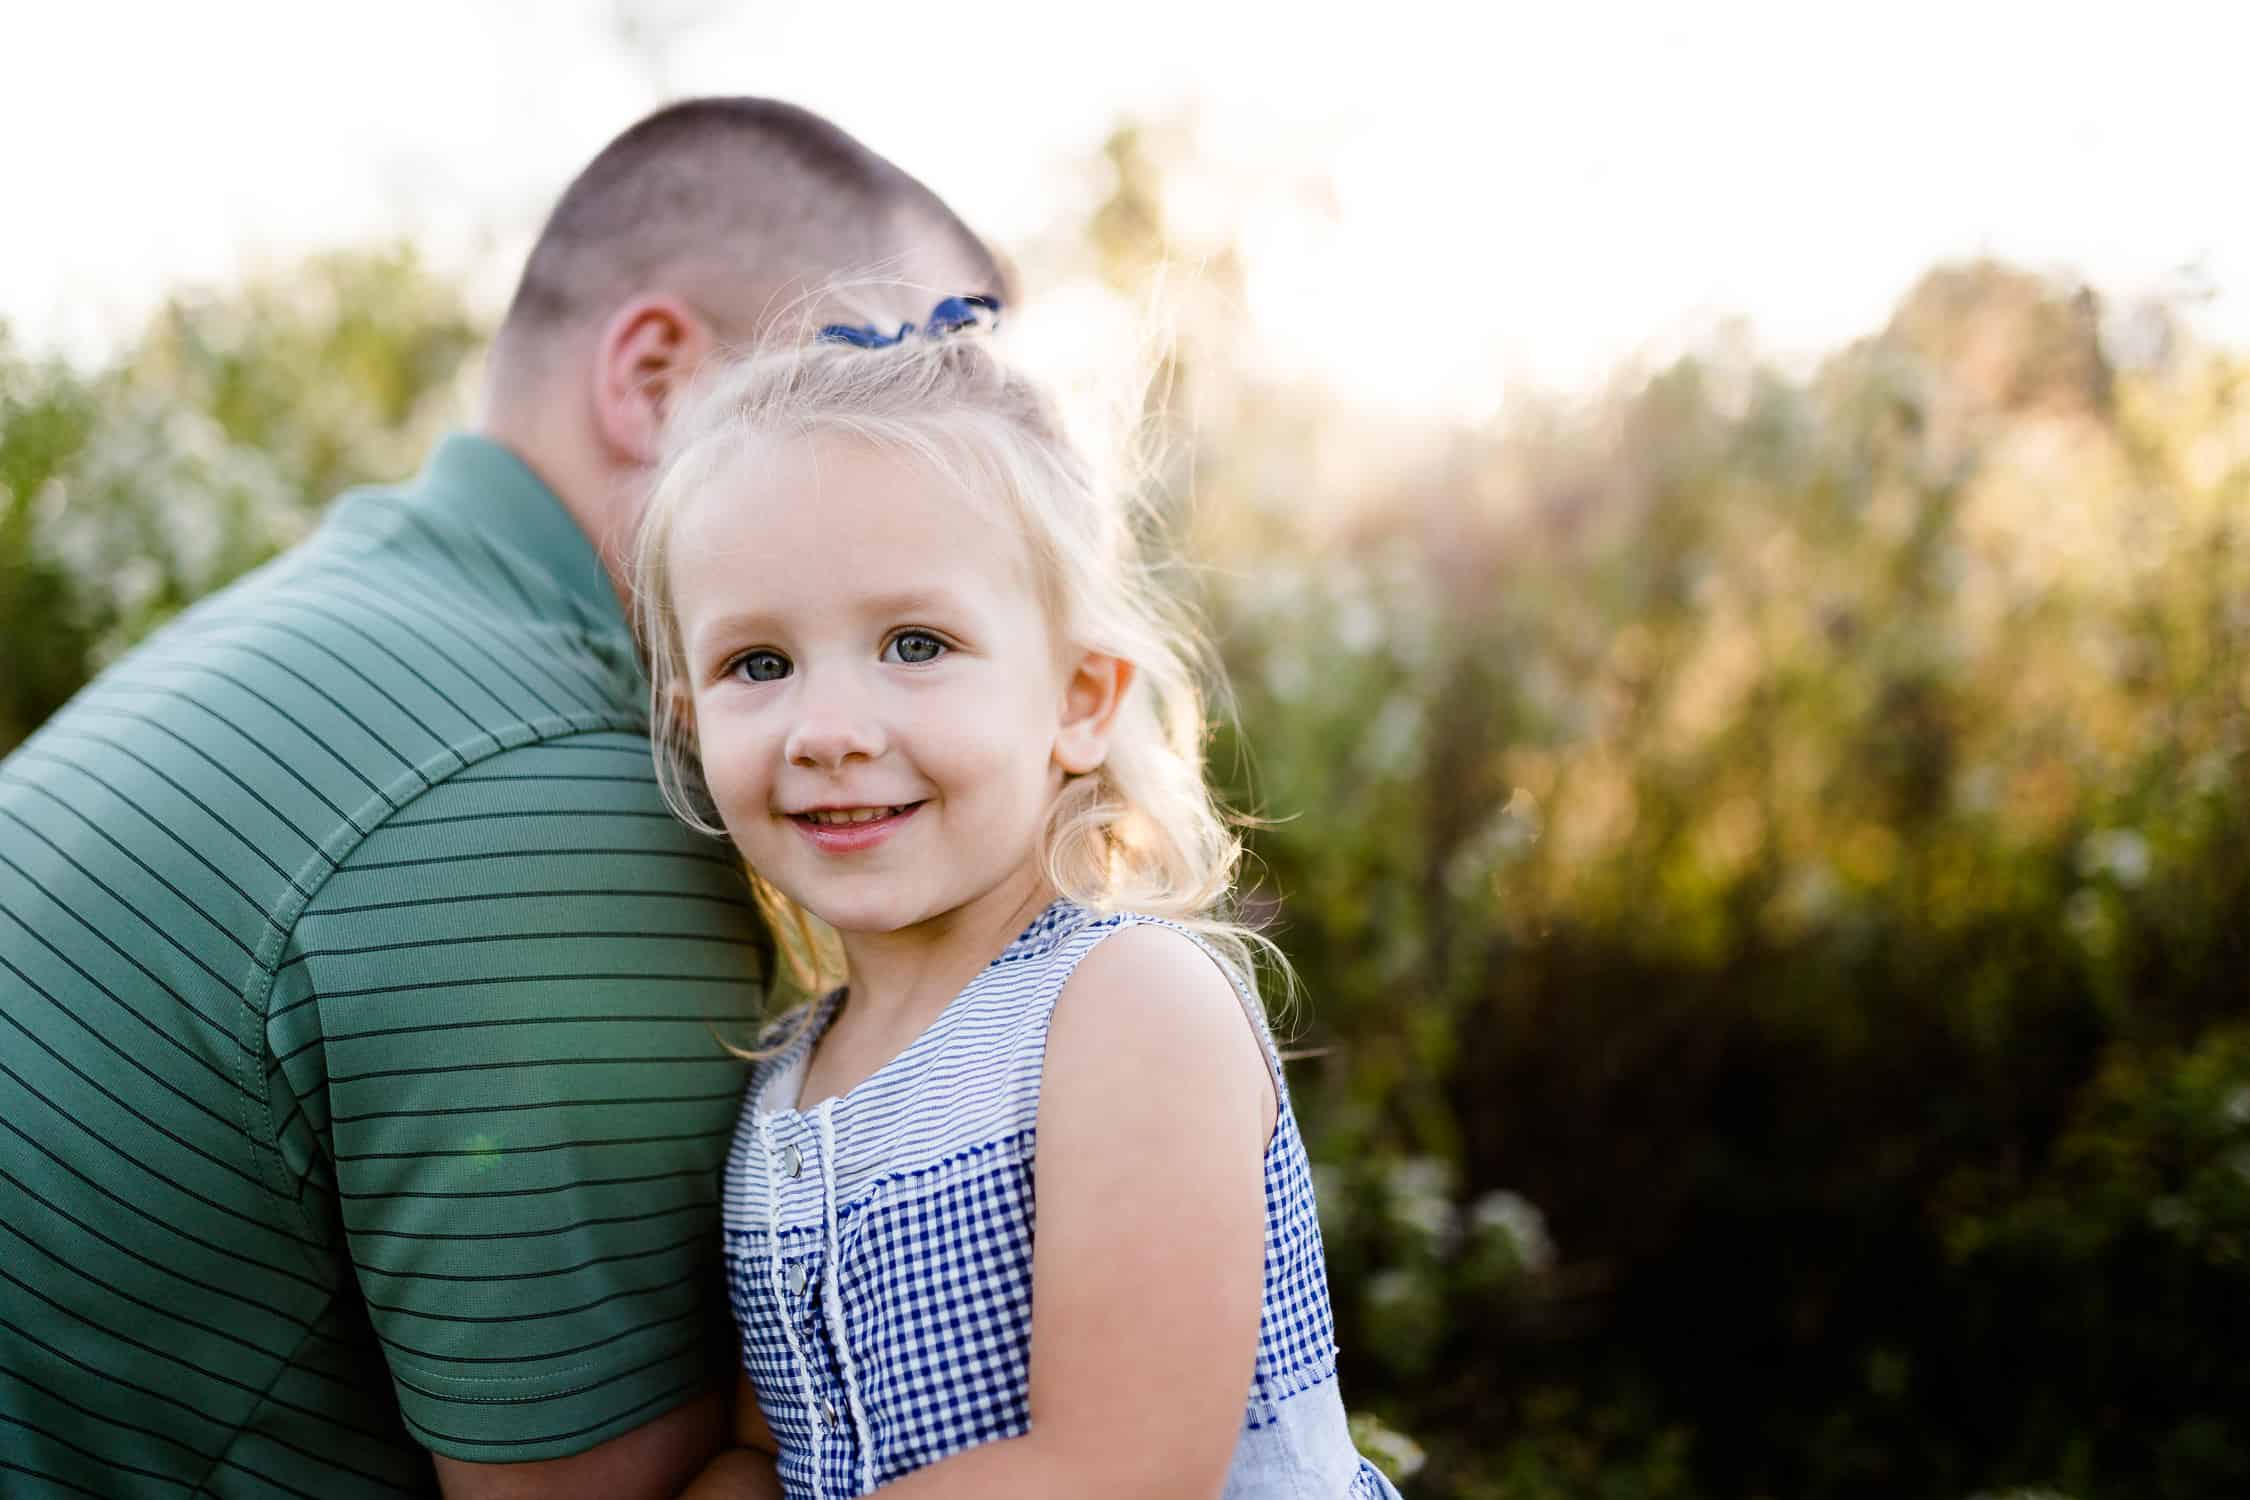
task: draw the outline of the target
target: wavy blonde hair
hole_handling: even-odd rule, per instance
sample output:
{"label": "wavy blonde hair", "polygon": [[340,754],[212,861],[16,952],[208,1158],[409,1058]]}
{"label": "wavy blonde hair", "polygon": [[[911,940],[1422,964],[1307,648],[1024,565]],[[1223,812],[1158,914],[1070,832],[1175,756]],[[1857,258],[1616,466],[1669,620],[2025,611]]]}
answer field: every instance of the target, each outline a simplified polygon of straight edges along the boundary
{"label": "wavy blonde hair", "polygon": [[[755,350],[710,369],[672,413],[634,550],[636,621],[651,674],[653,738],[660,782],[673,812],[703,833],[725,836],[699,771],[687,701],[688,668],[672,599],[672,539],[681,510],[775,443],[835,434],[928,464],[1026,540],[1038,596],[1053,627],[1074,646],[1128,660],[1135,669],[1099,770],[1068,778],[1044,821],[1041,852],[1044,874],[1058,893],[1096,911],[1132,911],[1171,919],[1202,935],[1252,998],[1263,970],[1289,983],[1287,966],[1271,943],[1236,917],[1233,894],[1242,851],[1237,824],[1219,805],[1205,779],[1206,688],[1223,685],[1214,660],[1185,603],[1166,587],[1141,538],[1156,529],[1131,486],[1101,483],[1038,384],[1003,360],[980,331],[868,349],[824,341]],[[844,979],[835,936],[752,870],[751,879],[785,961],[809,995]]]}

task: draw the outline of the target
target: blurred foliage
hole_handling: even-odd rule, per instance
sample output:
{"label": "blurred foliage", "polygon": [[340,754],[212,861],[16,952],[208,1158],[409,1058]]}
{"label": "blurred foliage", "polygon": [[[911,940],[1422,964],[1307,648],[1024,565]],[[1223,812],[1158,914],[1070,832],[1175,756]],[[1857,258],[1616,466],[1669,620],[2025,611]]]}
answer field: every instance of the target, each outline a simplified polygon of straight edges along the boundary
{"label": "blurred foliage", "polygon": [[[1310,532],[1294,484],[1259,492],[1238,433],[1216,435],[1199,477],[1273,513],[1242,586],[1215,591],[1263,810],[1293,814],[1257,840],[1330,1059],[1300,1090],[1331,1183],[1332,1249],[1360,1400],[1427,1445],[1426,1492],[1468,1495],[1962,1495],[1981,1487],[2050,1484],[2073,1496],[2221,1496],[2250,1484],[2249,1382],[2230,1355],[2250,1287],[2250,1058],[2242,1037],[2250,814],[2244,719],[2250,590],[2242,533],[2250,451],[2240,363],[2205,351],[2117,369],[2091,298],[1994,265],[1933,272],[1885,331],[1798,381],[1721,350],[1579,408],[1536,410],[1469,434]],[[1553,1252],[1490,1251],[1492,1231],[1519,1247],[1531,1222]]]}
{"label": "blurred foliage", "polygon": [[9,643],[8,671],[0,682],[0,752],[21,739],[104,663],[178,610],[299,538],[333,494],[351,484],[410,473],[438,432],[462,414],[458,377],[484,338],[458,287],[426,270],[409,247],[325,254],[224,290],[176,294],[110,368],[91,376],[16,352],[0,324],[0,637]]}
{"label": "blurred foliage", "polygon": [[[1136,300],[1178,264],[1202,267],[1150,411],[1186,432],[1152,482],[1173,490],[1241,709],[1216,758],[1258,814],[1256,890],[1306,985],[1293,1080],[1318,1169],[1354,1429],[1416,1500],[1734,1500],[1909,1496],[2201,1500],[2250,1491],[2250,1373],[2233,1357],[2250,1304],[2250,761],[2250,537],[2250,363],[2197,344],[2164,305],[2108,306],[2086,290],[1990,263],[1935,269],[1877,333],[1800,373],[1725,342],[1581,401],[1515,399],[1493,426],[1402,435],[1324,394],[1240,369],[1240,262],[1168,217],[1168,183],[1195,168],[1189,136],[1122,130],[1091,165],[1104,191],[1027,269]],[[342,484],[408,472],[457,399],[478,330],[453,290],[398,251],[336,258],[170,307],[112,369],[91,376],[0,348],[0,614],[10,646],[0,748],[21,737],[110,655],[182,604],[287,543]]]}

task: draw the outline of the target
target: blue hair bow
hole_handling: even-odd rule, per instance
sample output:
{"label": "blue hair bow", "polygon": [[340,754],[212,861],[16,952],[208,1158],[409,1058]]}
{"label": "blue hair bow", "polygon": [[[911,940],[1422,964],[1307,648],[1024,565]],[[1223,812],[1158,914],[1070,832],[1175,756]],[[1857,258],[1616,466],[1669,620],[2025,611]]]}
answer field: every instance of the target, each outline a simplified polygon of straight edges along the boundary
{"label": "blue hair bow", "polygon": [[[996,298],[983,295],[948,296],[937,304],[920,330],[924,338],[937,338],[980,323],[979,311],[989,314],[991,326],[996,326],[1002,303]],[[895,346],[918,331],[915,323],[901,323],[896,334],[886,334],[873,325],[829,324],[820,329],[818,341],[843,343],[867,349]]]}

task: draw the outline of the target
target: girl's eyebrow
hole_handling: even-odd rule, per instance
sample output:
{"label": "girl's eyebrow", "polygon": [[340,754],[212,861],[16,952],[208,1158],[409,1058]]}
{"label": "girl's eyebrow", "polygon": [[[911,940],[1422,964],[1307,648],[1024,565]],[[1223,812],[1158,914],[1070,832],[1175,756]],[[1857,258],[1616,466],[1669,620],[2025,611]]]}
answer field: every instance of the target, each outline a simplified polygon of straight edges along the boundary
{"label": "girl's eyebrow", "polygon": [[686,642],[692,653],[701,650],[708,642],[735,638],[768,629],[774,622],[770,612],[753,609],[730,611],[700,623]]}
{"label": "girl's eyebrow", "polygon": [[957,614],[966,612],[969,607],[964,597],[940,585],[934,585],[869,596],[854,602],[856,607],[873,616],[911,616],[919,614]]}

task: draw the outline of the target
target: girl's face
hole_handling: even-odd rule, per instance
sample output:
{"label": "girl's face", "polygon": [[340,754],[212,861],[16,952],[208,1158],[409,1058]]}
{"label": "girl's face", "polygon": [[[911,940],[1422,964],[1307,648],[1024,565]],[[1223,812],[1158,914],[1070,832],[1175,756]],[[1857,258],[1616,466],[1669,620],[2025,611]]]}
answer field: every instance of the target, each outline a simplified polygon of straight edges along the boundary
{"label": "girl's face", "polygon": [[673,602],[684,646],[700,764],[724,824],[744,859],[789,897],[842,932],[897,932],[986,908],[1003,917],[1037,892],[1041,827],[1065,771],[1092,768],[1121,677],[1113,660],[1063,651],[1034,592],[1026,547],[926,463],[836,435],[763,446],[728,479],[686,502],[674,525]]}

